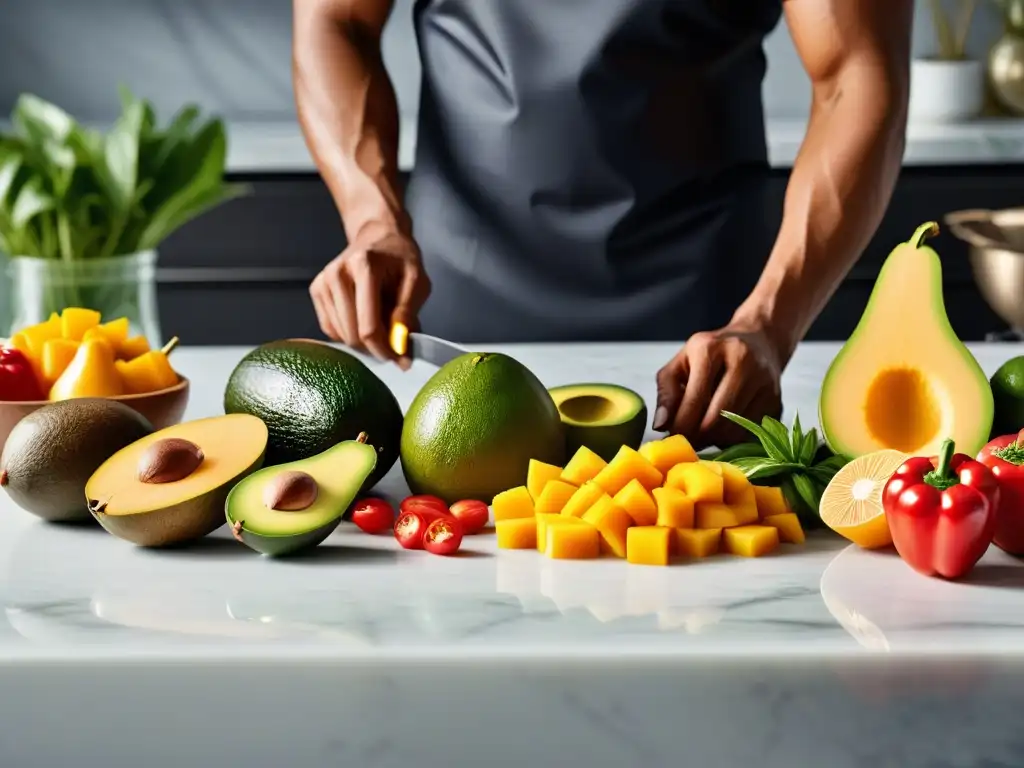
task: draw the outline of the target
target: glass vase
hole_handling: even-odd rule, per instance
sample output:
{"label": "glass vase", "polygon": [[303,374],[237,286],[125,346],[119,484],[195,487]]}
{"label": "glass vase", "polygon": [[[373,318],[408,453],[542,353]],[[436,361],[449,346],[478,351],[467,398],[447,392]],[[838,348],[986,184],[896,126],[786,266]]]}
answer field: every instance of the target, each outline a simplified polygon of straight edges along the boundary
{"label": "glass vase", "polygon": [[54,313],[61,313],[66,307],[90,308],[100,313],[104,322],[126,316],[129,322],[129,336],[146,336],[151,348],[160,348],[163,344],[159,322],[156,286],[156,251],[151,250],[134,254],[102,259],[64,260],[18,256],[10,258],[7,263],[12,306],[10,324],[12,333],[23,327],[45,321]]}

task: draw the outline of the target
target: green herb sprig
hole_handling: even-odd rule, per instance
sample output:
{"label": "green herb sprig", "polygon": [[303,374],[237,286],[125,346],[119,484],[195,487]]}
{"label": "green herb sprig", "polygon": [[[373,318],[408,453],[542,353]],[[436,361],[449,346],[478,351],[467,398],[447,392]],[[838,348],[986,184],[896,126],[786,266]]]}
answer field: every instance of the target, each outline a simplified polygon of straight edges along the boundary
{"label": "green herb sprig", "polygon": [[793,428],[788,429],[779,421],[767,416],[763,418],[760,425],[734,413],[722,410],[721,415],[750,432],[757,440],[735,445],[707,458],[727,462],[741,469],[753,484],[778,486],[805,528],[818,528],[822,525],[818,512],[820,497],[836,472],[849,462],[849,458],[832,452],[820,439],[816,427],[804,433],[798,415],[794,416]]}
{"label": "green herb sprig", "polygon": [[225,127],[219,119],[200,121],[198,108],[186,105],[166,127],[159,128],[152,104],[121,88],[122,114],[106,134],[82,125],[60,107],[30,94],[19,97],[12,114],[12,132],[0,135],[0,248],[9,255],[68,260],[100,259],[153,249],[185,223],[214,207],[247,191],[244,186],[224,182],[227,147]]}

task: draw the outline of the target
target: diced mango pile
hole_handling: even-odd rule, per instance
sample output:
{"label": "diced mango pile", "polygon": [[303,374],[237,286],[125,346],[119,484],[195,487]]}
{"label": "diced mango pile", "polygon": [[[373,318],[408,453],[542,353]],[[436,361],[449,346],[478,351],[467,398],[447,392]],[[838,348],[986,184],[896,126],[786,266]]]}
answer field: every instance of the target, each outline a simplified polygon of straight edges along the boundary
{"label": "diced mango pile", "polygon": [[[102,395],[141,394],[173,386],[179,380],[167,357],[168,350],[151,350],[144,336],[129,337],[129,319],[122,317],[103,323],[100,313],[91,309],[71,307],[41,323],[23,328],[8,340],[7,345],[20,350],[30,362],[42,389],[49,392],[69,368],[75,368],[75,379],[88,378],[107,379]],[[111,369],[94,374],[94,370],[101,367]],[[60,387],[61,391],[74,387]]]}
{"label": "diced mango pile", "polygon": [[667,565],[676,557],[699,558],[722,552],[754,558],[775,551],[781,543],[804,543],[804,533],[796,515],[788,507],[779,488],[752,485],[741,470],[731,464],[702,460],[683,436],[675,435],[641,445],[639,451],[624,445],[609,463],[584,446],[579,449],[564,468],[531,460],[526,484],[495,495],[492,506],[499,549],[533,549],[556,559],[585,559],[608,555],[641,565]]}

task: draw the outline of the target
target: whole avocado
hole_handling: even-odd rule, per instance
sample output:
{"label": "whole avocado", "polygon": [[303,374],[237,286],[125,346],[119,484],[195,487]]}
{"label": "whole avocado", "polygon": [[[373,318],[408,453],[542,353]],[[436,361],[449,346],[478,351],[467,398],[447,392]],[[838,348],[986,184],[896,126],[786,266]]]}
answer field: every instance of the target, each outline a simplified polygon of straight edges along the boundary
{"label": "whole avocado", "polygon": [[525,483],[530,459],[556,464],[564,463],[566,447],[564,429],[557,407],[548,391],[532,372],[515,359],[500,353],[469,353],[452,360],[436,372],[415,397],[407,412],[401,438],[401,464],[412,493],[436,495],[450,504],[461,499],[478,499],[489,503],[497,493]]}
{"label": "whole avocado", "polygon": [[120,402],[102,398],[75,398],[48,404],[24,416],[11,431],[0,457],[0,484],[19,507],[49,522],[80,522],[94,520],[87,506],[85,486],[93,472],[110,457],[121,449],[152,433],[154,429],[150,422],[135,410]]}
{"label": "whole avocado", "polygon": [[249,352],[231,373],[225,389],[224,406],[225,413],[249,413],[262,419],[268,428],[269,438],[264,465],[268,466],[296,461],[314,456],[345,440],[355,440],[362,431],[378,453],[377,464],[361,490],[368,491],[383,478],[398,459],[403,420],[401,407],[388,386],[354,355],[322,342],[300,339],[269,342]]}

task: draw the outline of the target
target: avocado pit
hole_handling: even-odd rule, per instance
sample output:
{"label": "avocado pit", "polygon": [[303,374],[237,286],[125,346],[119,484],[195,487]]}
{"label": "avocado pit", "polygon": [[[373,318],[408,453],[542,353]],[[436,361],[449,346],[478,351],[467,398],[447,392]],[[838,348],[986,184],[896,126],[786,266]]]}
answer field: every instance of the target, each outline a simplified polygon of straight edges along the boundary
{"label": "avocado pit", "polygon": [[158,440],[152,443],[140,456],[137,471],[137,477],[140,482],[151,484],[160,484],[177,482],[193,474],[205,458],[203,450],[193,442],[182,438],[171,437]]}
{"label": "avocado pit", "polygon": [[264,504],[268,509],[276,511],[299,511],[307,509],[316,501],[319,491],[318,483],[310,474],[297,470],[290,470],[281,472],[271,479],[264,488],[263,497]]}

